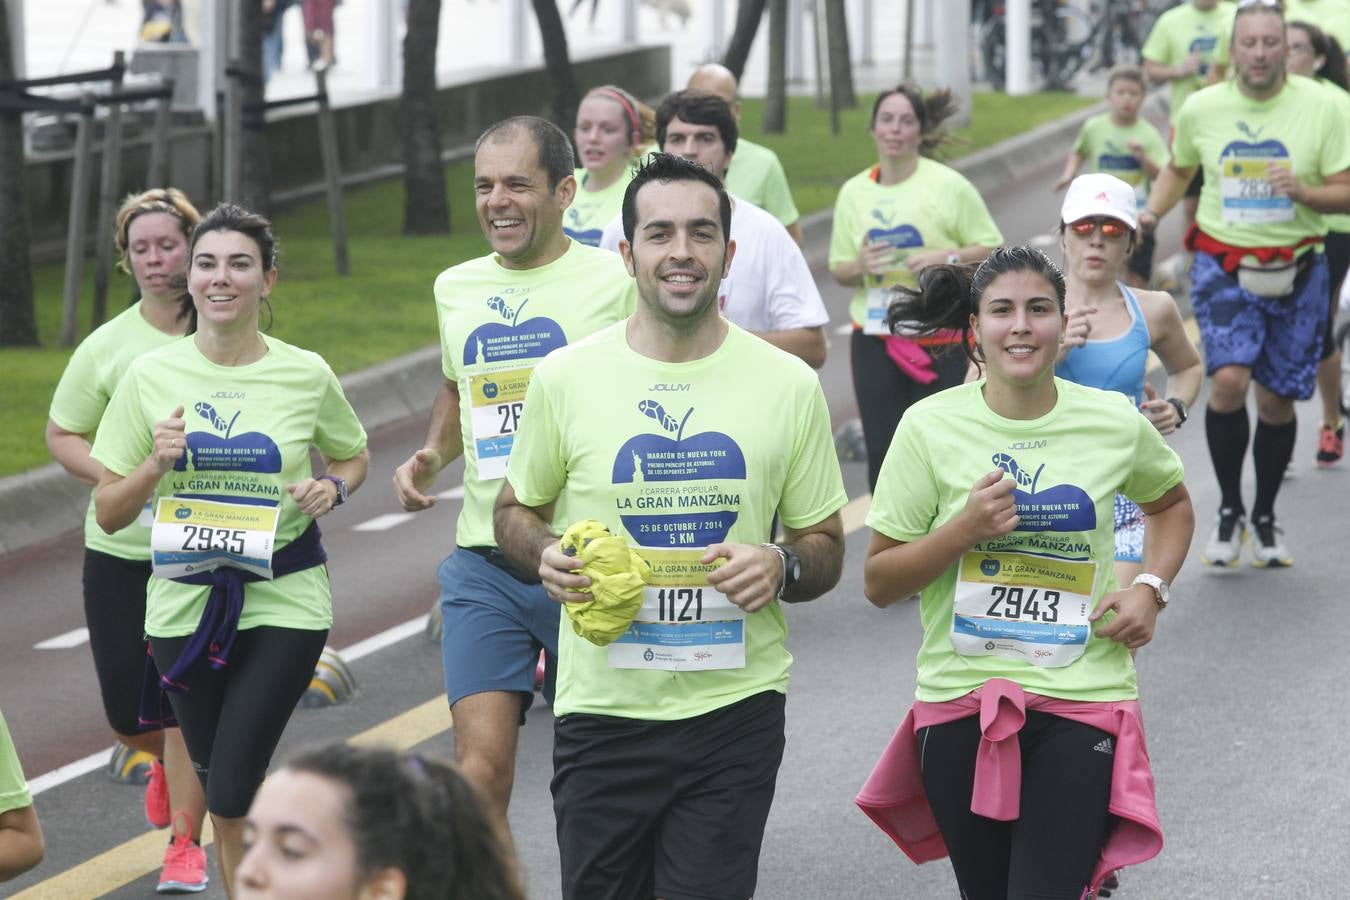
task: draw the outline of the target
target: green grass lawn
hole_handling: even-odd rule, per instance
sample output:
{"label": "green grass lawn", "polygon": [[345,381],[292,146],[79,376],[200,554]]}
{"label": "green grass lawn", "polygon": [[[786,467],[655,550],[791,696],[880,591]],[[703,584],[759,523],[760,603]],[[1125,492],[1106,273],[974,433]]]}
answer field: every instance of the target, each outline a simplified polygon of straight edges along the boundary
{"label": "green grass lawn", "polygon": [[[458,162],[447,167],[453,234],[439,237],[402,237],[401,232],[403,189],[400,181],[392,180],[350,191],[345,195],[352,276],[343,279],[334,273],[325,202],[319,201],[278,217],[276,224],[281,246],[281,278],[272,300],[275,316],[271,334],[321,354],[341,375],[431,344],[438,340],[430,287],[435,276],[446,267],[487,252],[473,213],[471,164]],[[7,399],[0,411],[0,476],[22,471],[50,461],[42,438],[51,396],[70,352],[59,346],[63,267],[58,263],[37,268],[34,275],[42,348],[0,351],[0,377]],[[745,135],[778,151],[792,182],[796,202],[803,215],[830,206],[842,181],[876,161],[866,125],[873,97],[861,97],[859,108],[842,112],[840,136],[830,135],[827,111],[817,110],[811,98],[791,98],[786,135],[763,135],[759,130],[763,102],[748,99],[743,116]],[[957,133],[965,140],[952,149],[955,155],[971,152],[1087,105],[1093,101],[1060,93],[1013,98],[1000,94],[975,95],[972,128]],[[110,288],[110,314],[120,310],[134,288],[129,276],[117,272]],[[92,263],[88,266],[79,334],[87,334]]]}

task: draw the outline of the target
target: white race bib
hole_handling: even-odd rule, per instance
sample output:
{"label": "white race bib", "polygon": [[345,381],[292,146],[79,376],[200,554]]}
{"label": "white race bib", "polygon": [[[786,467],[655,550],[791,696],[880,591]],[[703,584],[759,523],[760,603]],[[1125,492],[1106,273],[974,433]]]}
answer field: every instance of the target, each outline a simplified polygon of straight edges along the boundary
{"label": "white race bib", "polygon": [[962,555],[958,570],[951,639],[956,652],[966,656],[994,656],[1017,659],[1042,667],[1061,667],[1071,663],[1083,654],[1091,629],[1088,617],[1093,609],[1092,592],[1096,574],[1096,563],[1033,554],[1010,552],[971,552]]}
{"label": "white race bib", "polygon": [[1222,159],[1221,197],[1223,222],[1231,224],[1248,224],[1293,221],[1295,213],[1293,200],[1286,195],[1274,195],[1266,179],[1272,164],[1278,164],[1293,170],[1292,160],[1288,157],[1266,156],[1229,156]]}
{"label": "white race bib", "polygon": [[477,463],[478,480],[483,481],[499,480],[505,477],[515,434],[518,429],[526,391],[534,366],[520,368],[469,376],[472,440]]}
{"label": "white race bib", "polygon": [[264,506],[215,500],[163,497],[158,502],[151,535],[152,567],[154,577],[169,579],[210,571],[223,566],[238,568],[271,580],[276,530],[279,518],[279,506]]}
{"label": "white race bib", "polygon": [[644,591],[643,606],[626,632],[607,647],[610,668],[685,671],[744,668],[745,664],[745,612],[707,582],[707,576],[715,567],[698,562],[706,550],[661,550],[635,548],[651,567],[653,576]]}

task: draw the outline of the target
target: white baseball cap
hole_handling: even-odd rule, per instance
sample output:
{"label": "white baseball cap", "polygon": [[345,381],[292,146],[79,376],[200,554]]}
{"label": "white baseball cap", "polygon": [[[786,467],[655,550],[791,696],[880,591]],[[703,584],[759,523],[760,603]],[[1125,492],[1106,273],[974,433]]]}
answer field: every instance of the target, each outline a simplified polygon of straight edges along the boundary
{"label": "white baseball cap", "polygon": [[1102,173],[1093,173],[1079,176],[1073,180],[1069,187],[1062,205],[1060,217],[1065,224],[1071,224],[1082,219],[1099,216],[1115,219],[1124,223],[1132,230],[1137,229],[1135,190],[1128,184],[1115,176]]}

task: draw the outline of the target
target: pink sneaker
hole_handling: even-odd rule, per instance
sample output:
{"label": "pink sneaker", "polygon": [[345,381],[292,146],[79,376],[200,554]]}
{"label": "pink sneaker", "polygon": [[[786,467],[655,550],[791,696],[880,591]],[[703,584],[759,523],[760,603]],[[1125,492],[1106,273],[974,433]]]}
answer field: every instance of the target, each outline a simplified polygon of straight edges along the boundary
{"label": "pink sneaker", "polygon": [[193,840],[186,813],[180,812],[174,818],[174,835],[164,856],[162,872],[157,888],[157,893],[197,893],[206,890],[209,880],[206,870],[207,862],[205,850]]}
{"label": "pink sneaker", "polygon": [[170,799],[163,764],[157,759],[152,759],[144,796],[144,808],[147,821],[154,829],[162,829],[168,827],[171,821]]}
{"label": "pink sneaker", "polygon": [[1318,451],[1316,457],[1317,465],[1321,468],[1326,468],[1336,464],[1342,458],[1344,451],[1344,438],[1345,424],[1343,419],[1334,430],[1329,426],[1323,425],[1320,430]]}

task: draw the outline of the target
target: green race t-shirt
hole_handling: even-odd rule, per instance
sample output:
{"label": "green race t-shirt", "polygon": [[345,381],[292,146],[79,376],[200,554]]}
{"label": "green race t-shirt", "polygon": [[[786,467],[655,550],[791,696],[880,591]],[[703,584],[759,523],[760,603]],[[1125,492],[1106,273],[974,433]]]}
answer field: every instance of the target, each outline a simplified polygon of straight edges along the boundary
{"label": "green race t-shirt", "polygon": [[1167,151],[1158,130],[1142,118],[1127,127],[1113,123],[1110,112],[1106,112],[1092,117],[1085,122],[1081,129],[1073,150],[1084,158],[1091,171],[1113,175],[1134,187],[1138,206],[1142,210],[1147,200],[1150,181],[1144,168],[1131,152],[1129,144],[1133,141],[1140,144],[1149,158],[1159,165],[1166,163]]}
{"label": "green race t-shirt", "polygon": [[1324,87],[1311,79],[1289,74],[1285,87],[1275,96],[1262,102],[1244,97],[1233,79],[1201,90],[1187,100],[1176,122],[1172,153],[1177,167],[1203,166],[1204,182],[1196,217],[1199,227],[1214,238],[1236,247],[1293,246],[1306,237],[1325,234],[1326,226],[1321,214],[1284,196],[1273,196],[1265,180],[1268,165],[1286,164],[1305,185],[1321,185],[1327,176],[1350,168],[1350,139],[1338,105],[1328,100]]}
{"label": "green race t-shirt", "polygon": [[[871,168],[844,182],[835,204],[828,263],[831,268],[858,257],[864,237],[886,242],[899,250],[901,264],[907,256],[923,249],[954,248],[976,245],[994,248],[1004,243],[1002,235],[975,187],[963,175],[940,163],[921,157],[914,173],[901,183],[885,187],[873,180]],[[881,278],[866,276],[851,301],[850,314],[855,327],[866,327],[869,291],[900,284],[910,287],[917,286],[915,275],[902,265]]]}
{"label": "green race t-shirt", "polygon": [[[831,437],[829,416],[817,376],[804,363],[731,324],[722,346],[704,359],[676,364],[652,360],[630,349],[622,322],[542,362],[529,388],[530,409],[506,475],[521,502],[539,507],[557,499],[572,521],[594,518],[626,538],[654,567],[644,612],[624,636],[604,649],[577,637],[564,617],[560,633],[556,715],[584,713],[669,721],[700,715],[766,690],[785,692],[791,656],[784,645],[787,626],[778,602],[746,615],[700,581],[697,560],[707,545],[724,541],[754,544],[769,540],[775,511],[788,527],[803,528],[826,519],[847,502]],[[721,668],[723,653],[744,652],[740,666]]]}
{"label": "green race t-shirt", "polygon": [[550,352],[628,316],[636,306],[636,283],[617,254],[571,242],[560,259],[530,270],[506,270],[492,254],[443,271],[434,286],[445,377],[459,386],[460,420],[465,459],[464,498],[456,530],[456,545],[496,547],[491,515],[525,404],[526,389],[535,365]]}
{"label": "green race t-shirt", "polygon": [[777,155],[767,148],[740,137],[725,179],[725,186],[728,192],[742,198],[768,212],[786,226],[795,223],[801,217],[794,202],[784,169]]}
{"label": "green race t-shirt", "polygon": [[[94,331],[75,349],[59,382],[51,403],[49,418],[62,429],[75,434],[93,436],[118,383],[132,361],[141,355],[181,338],[159,331],[144,319],[139,301]],[[85,519],[85,546],[91,549],[129,560],[145,560],[150,558],[148,515],[112,535],[108,535],[97,525],[92,496]]]}
{"label": "green race t-shirt", "polygon": [[574,200],[564,214],[564,232],[575,241],[593,247],[598,246],[605,227],[611,220],[620,214],[624,195],[634,170],[629,168],[609,186],[597,191],[586,191],[585,185],[588,174],[584,168],[577,168],[574,173],[578,186]]}
{"label": "green race t-shirt", "polygon": [[[1149,421],[1124,396],[1055,379],[1058,401],[1049,414],[1034,420],[1009,420],[994,413],[983,400],[983,380],[943,391],[912,406],[903,417],[880,473],[866,525],[896,541],[915,542],[961,513],[975,482],[998,467],[1018,481],[1014,497],[1022,524],[1011,534],[978,544],[922,591],[920,614],[925,637],[918,655],[917,699],[936,703],[963,696],[995,676],[1010,679],[1032,693],[1072,700],[1105,701],[1135,698],[1138,690],[1130,652],[1120,642],[1096,638],[1085,618],[1104,594],[1115,589],[1113,521],[1114,496],[1118,492],[1141,504],[1156,500],[1182,480],[1182,463]],[[1032,663],[1066,651],[1085,639],[1081,656],[1055,668]],[[1009,634],[1022,636],[1012,648]]]}
{"label": "green race t-shirt", "polygon": [[32,805],[31,795],[11,736],[2,713],[0,713],[0,813],[25,808]]}
{"label": "green race t-shirt", "polygon": [[1163,13],[1156,21],[1141,51],[1143,59],[1167,66],[1181,65],[1191,53],[1198,53],[1202,60],[1201,70],[1195,75],[1170,81],[1170,119],[1174,125],[1184,100],[1205,84],[1209,66],[1217,62],[1225,65],[1227,44],[1230,37],[1235,6],[1224,0],[1211,11],[1198,11],[1191,2],[1186,2]]}
{"label": "green race t-shirt", "polygon": [[1344,52],[1350,53],[1350,0],[1285,0],[1285,11],[1284,15],[1286,22],[1300,21],[1315,25],[1322,31],[1335,37]]}
{"label": "green race t-shirt", "polygon": [[[186,497],[279,508],[275,545],[284,548],[310,524],[284,487],[311,477],[310,446],[337,460],[351,459],[366,447],[366,435],[331,369],[320,356],[264,335],[268,351],[260,360],[243,366],[219,366],[204,357],[192,339],[177,342],[134,360],[113,396],[93,448],[93,455],[111,472],[125,476],[142,463],[152,451],[154,426],[181,405],[185,410],[187,453],[178,466],[163,476],[152,498]],[[328,628],[332,621],[330,586],[325,567],[317,566],[271,580],[247,583],[239,629],[272,626],[311,630]],[[194,632],[210,589],[152,577],[147,592],[146,633],[159,637],[183,636]]]}

